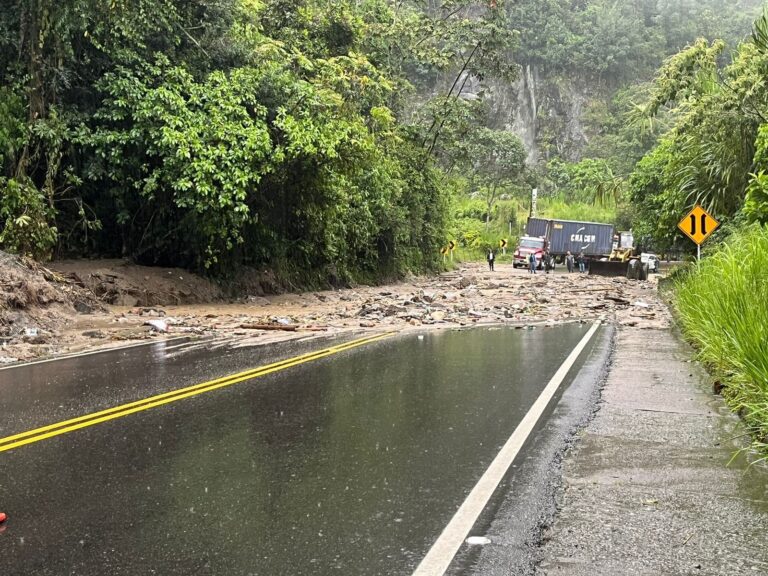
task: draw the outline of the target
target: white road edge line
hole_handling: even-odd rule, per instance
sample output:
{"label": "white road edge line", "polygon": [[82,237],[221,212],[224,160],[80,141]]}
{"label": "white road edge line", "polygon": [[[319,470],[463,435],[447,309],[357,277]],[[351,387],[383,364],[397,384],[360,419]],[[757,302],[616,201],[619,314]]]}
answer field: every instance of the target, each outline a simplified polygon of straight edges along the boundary
{"label": "white road edge line", "polygon": [[600,324],[595,322],[587,333],[562,364],[491,464],[416,569],[412,576],[442,576],[449,567],[454,557],[530,434],[571,368],[598,328]]}
{"label": "white road edge line", "polygon": [[148,346],[172,342],[189,337],[185,335],[162,340],[157,340],[137,343],[127,345],[82,352],[72,353],[59,356],[54,356],[49,358],[27,362],[20,362],[0,367],[0,371],[46,363],[92,355],[109,352],[120,351],[143,346]]}

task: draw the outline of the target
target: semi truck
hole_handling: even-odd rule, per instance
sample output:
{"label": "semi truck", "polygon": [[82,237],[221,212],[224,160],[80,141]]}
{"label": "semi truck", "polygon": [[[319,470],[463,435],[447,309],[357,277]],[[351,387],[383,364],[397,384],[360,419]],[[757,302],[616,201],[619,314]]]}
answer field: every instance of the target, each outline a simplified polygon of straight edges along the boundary
{"label": "semi truck", "polygon": [[521,260],[526,244],[531,244],[530,239],[544,240],[539,249],[543,254],[547,249],[553,257],[563,257],[568,251],[575,255],[580,253],[589,258],[596,258],[609,255],[612,251],[614,239],[614,228],[612,224],[554,219],[548,219],[529,217],[526,228],[526,236],[522,237],[519,245],[515,252],[515,263],[519,262],[516,254],[521,253]]}

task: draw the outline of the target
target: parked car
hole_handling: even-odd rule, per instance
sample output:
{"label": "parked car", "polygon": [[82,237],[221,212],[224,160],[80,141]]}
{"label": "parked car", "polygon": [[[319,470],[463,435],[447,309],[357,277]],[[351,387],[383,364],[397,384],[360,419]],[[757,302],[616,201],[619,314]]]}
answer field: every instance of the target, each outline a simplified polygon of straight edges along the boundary
{"label": "parked car", "polygon": [[648,268],[649,272],[655,273],[659,273],[660,267],[660,261],[658,257],[652,253],[641,253],[640,259],[643,264],[648,264]]}

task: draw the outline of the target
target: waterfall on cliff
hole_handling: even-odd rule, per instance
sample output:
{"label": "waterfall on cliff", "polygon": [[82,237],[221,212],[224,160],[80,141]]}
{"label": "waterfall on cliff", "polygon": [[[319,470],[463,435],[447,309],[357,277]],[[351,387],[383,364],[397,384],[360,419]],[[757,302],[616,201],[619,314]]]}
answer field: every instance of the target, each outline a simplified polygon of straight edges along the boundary
{"label": "waterfall on cliff", "polygon": [[519,79],[515,82],[514,89],[517,96],[517,104],[512,127],[513,131],[522,139],[528,153],[527,162],[531,166],[538,162],[538,151],[536,143],[537,129],[537,123],[536,76],[536,71],[529,63],[522,68]]}

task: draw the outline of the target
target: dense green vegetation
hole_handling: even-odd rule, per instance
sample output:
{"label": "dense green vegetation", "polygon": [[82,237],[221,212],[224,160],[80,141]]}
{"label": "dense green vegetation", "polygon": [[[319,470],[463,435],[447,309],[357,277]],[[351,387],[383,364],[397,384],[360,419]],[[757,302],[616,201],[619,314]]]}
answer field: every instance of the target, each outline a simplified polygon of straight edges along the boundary
{"label": "dense green vegetation", "polygon": [[754,435],[756,448],[768,451],[768,304],[768,176],[768,21],[768,6],[754,24],[753,35],[735,48],[730,59],[724,61],[725,42],[700,39],[664,62],[643,104],[636,107],[630,117],[635,124],[649,126],[661,116],[665,127],[653,149],[640,160],[627,183],[635,211],[635,229],[654,238],[658,246],[673,246],[680,236],[675,230],[676,223],[696,202],[701,204],[724,224],[704,249],[704,258],[681,275],[674,287],[674,302],[684,333],[698,349],[700,356],[724,386],[724,396],[744,418]]}
{"label": "dense green vegetation", "polygon": [[[270,267],[299,283],[382,277],[436,266],[446,230],[450,189],[433,153],[458,97],[454,89],[423,104],[414,123],[404,121],[404,103],[421,77],[460,68],[475,75],[510,75],[513,70],[505,51],[512,45],[502,9],[467,0],[426,12],[415,5],[391,4],[383,0],[359,2],[318,0],[132,0],[55,2],[51,0],[17,0],[0,14],[0,225],[0,247],[36,255],[123,255],[144,263],[169,263],[226,274],[239,265]],[[477,179],[493,190],[510,175],[521,148],[515,139],[514,158],[488,158],[489,171],[477,170]],[[490,132],[478,134],[477,151],[507,137]]]}
{"label": "dense green vegetation", "polygon": [[[664,59],[695,43],[697,38],[722,39],[731,50],[746,37],[762,2],[758,0],[724,2],[720,0],[631,0],[624,2],[601,0],[522,0],[510,6],[510,20],[520,33],[516,60],[523,66],[534,67],[541,77],[538,98],[546,101],[537,118],[539,129],[538,144],[542,157],[539,165],[531,168],[525,179],[527,186],[509,187],[505,195],[515,197],[518,205],[526,205],[530,187],[536,186],[543,201],[538,204],[543,216],[581,219],[592,212],[587,206],[597,205],[596,213],[590,220],[612,221],[621,229],[630,227],[638,209],[647,207],[629,184],[636,165],[675,124],[674,114],[665,106],[652,115],[639,113],[656,88],[651,79]],[[568,138],[568,114],[555,108],[547,101],[569,91],[576,93],[578,98],[586,97],[584,114],[579,119],[587,141],[577,150]],[[668,223],[640,218],[637,238],[645,238],[660,250],[666,249],[676,234],[674,224],[664,240],[646,224],[653,221],[660,228]],[[723,51],[716,58],[717,66],[725,66],[729,61],[729,51]],[[500,233],[505,227],[506,222],[499,220],[495,226]],[[643,212],[650,214],[657,210],[654,206]],[[517,211],[521,216],[528,215],[526,209]]]}
{"label": "dense green vegetation", "polygon": [[[748,183],[741,172],[752,145],[757,159],[765,156],[760,115],[750,111],[761,97],[740,74],[762,74],[754,43],[740,51],[731,65],[720,44],[696,43],[668,62],[654,86],[643,85],[663,59],[701,36],[735,42],[744,35],[758,0],[680,0],[518,0],[514,1],[456,0],[440,3],[333,0],[71,0],[13,0],[0,18],[0,248],[37,256],[124,256],[142,263],[173,264],[227,276],[241,266],[273,270],[294,285],[376,279],[440,266],[439,248],[451,237],[478,251],[516,232],[527,214],[530,188],[539,187],[543,216],[610,220],[625,229],[636,212],[642,233],[664,240],[660,230],[700,184],[717,185],[680,172],[669,157],[686,163],[698,153],[683,146],[682,125],[731,134],[719,146],[735,154],[736,144],[752,141],[722,172],[732,190],[723,205],[730,214],[740,210],[735,189],[750,188],[745,216],[758,220],[766,200],[759,165]],[[548,78],[550,89],[567,80],[589,96],[582,119],[590,139],[578,155],[562,145],[563,117],[540,113],[542,163],[525,165],[526,150],[511,131],[495,128],[488,81],[504,86],[531,65]],[[727,106],[741,106],[750,122],[721,117],[722,126],[710,125]],[[635,163],[658,143],[629,180]],[[712,179],[712,166],[699,162],[703,174]],[[635,122],[626,122],[626,110],[635,109]]]}
{"label": "dense green vegetation", "polygon": [[717,63],[724,44],[701,40],[668,61],[660,72],[650,99],[637,113],[651,119],[662,107],[672,107],[673,126],[661,137],[658,145],[640,161],[629,182],[632,199],[638,210],[637,226],[652,234],[662,246],[670,244],[676,235],[675,224],[693,204],[700,203],[718,218],[731,222],[736,218],[765,221],[768,214],[762,201],[764,172],[767,168],[763,133],[768,117],[768,93],[764,80],[768,67],[768,51],[753,41],[743,43],[737,49],[732,63],[721,69]]}
{"label": "dense green vegetation", "polygon": [[735,234],[723,245],[677,282],[675,305],[686,335],[698,348],[700,357],[724,384],[724,395],[735,410],[741,414],[755,436],[758,447],[764,451],[768,448],[768,304],[768,282],[766,278],[768,267],[768,227],[755,225]]}
{"label": "dense green vegetation", "polygon": [[760,5],[759,0],[626,0],[619,2],[612,0],[524,0],[513,4],[511,18],[521,32],[521,60],[527,63],[538,64],[547,69],[568,72],[579,71],[586,80],[618,87],[648,78],[656,69],[663,58],[680,50],[697,37],[718,38],[734,41],[742,38],[754,18],[753,8]]}

